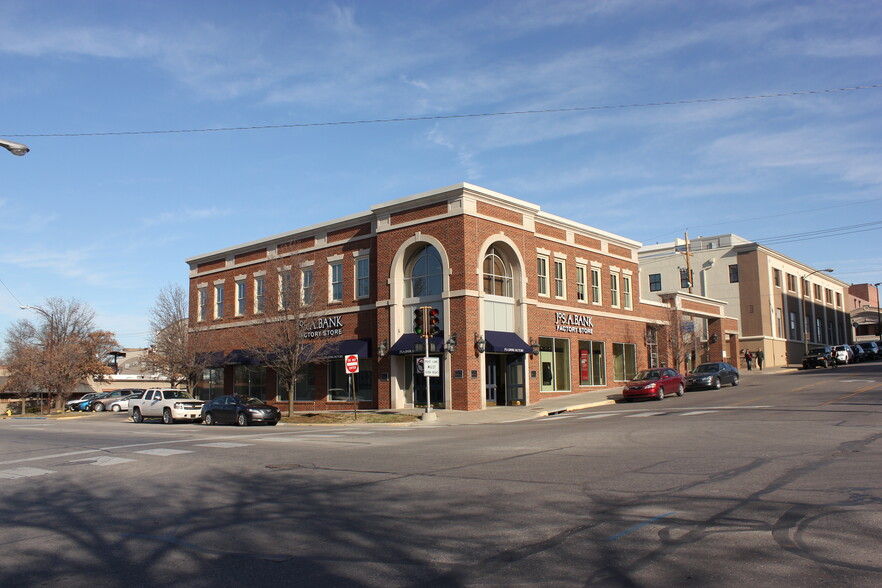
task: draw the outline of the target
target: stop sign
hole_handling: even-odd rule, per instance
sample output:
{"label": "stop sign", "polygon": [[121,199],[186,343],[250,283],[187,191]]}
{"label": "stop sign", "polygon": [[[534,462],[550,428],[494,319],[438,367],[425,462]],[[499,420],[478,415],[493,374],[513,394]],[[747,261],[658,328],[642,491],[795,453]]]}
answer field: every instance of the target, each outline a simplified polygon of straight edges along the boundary
{"label": "stop sign", "polygon": [[359,372],[359,359],[358,355],[345,355],[345,366],[347,374],[354,374]]}

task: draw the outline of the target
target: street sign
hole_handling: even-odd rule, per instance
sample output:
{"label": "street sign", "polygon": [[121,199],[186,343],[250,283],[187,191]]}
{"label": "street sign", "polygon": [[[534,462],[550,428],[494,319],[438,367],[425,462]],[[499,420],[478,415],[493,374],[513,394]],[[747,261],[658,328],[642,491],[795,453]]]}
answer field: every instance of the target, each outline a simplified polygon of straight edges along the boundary
{"label": "street sign", "polygon": [[354,374],[359,372],[359,359],[358,355],[346,355],[344,363],[345,363],[346,374]]}
{"label": "street sign", "polygon": [[440,377],[440,359],[436,357],[427,357],[423,359],[423,372],[426,377]]}

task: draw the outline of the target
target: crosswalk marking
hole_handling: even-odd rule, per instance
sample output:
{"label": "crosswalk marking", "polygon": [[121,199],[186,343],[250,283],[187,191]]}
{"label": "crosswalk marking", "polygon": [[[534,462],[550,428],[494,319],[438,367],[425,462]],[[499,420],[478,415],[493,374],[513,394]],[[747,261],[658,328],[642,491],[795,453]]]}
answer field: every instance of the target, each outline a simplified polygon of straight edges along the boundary
{"label": "crosswalk marking", "polygon": [[666,412],[643,412],[645,413],[640,413],[624,415],[627,417],[636,417],[636,418],[656,416],[667,414]]}
{"label": "crosswalk marking", "polygon": [[586,416],[579,417],[580,420],[587,419],[592,419],[603,418],[611,416],[613,416],[617,413],[601,413],[599,414],[594,414]]}
{"label": "crosswalk marking", "polygon": [[163,457],[188,453],[191,453],[192,451],[185,450],[181,450],[165,448],[155,448],[157,449],[152,449],[137,451],[135,453],[150,455],[155,456],[159,456]]}
{"label": "crosswalk marking", "polygon": [[228,448],[247,447],[252,445],[247,443],[225,442],[215,442],[211,443],[194,444],[196,446],[203,447],[224,448]]}
{"label": "crosswalk marking", "polygon": [[679,415],[680,416],[690,416],[694,415],[711,414],[717,412],[716,410],[698,410],[700,411],[696,411],[686,412]]}
{"label": "crosswalk marking", "polygon": [[92,457],[72,460],[68,463],[88,463],[88,465],[101,466],[108,466],[135,461],[131,459],[111,456],[100,456],[98,457]]}
{"label": "crosswalk marking", "polygon": [[0,478],[5,479],[16,479],[24,477],[31,477],[54,473],[54,471],[28,467],[22,467],[6,470],[0,470]]}

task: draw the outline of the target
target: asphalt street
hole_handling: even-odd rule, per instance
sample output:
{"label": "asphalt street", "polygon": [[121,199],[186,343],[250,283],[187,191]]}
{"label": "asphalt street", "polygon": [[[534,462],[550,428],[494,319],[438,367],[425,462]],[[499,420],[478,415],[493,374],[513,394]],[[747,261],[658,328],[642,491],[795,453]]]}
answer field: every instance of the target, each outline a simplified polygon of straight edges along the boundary
{"label": "asphalt street", "polygon": [[752,374],[737,387],[692,392],[658,401],[616,404],[517,422],[452,426],[434,424],[246,427],[128,422],[124,415],[105,413],[74,419],[5,419],[0,422],[0,542],[2,586],[620,586],[882,586],[882,361],[835,370],[801,371],[783,375]]}

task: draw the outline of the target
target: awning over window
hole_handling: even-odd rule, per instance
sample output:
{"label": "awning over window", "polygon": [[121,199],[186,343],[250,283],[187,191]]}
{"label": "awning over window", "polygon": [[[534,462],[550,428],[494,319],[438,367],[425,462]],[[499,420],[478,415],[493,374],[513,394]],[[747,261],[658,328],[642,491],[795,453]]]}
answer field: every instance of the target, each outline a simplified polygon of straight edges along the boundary
{"label": "awning over window", "polygon": [[251,350],[238,349],[231,352],[226,356],[223,362],[224,365],[258,365],[260,362],[256,355]]}
{"label": "awning over window", "polygon": [[225,355],[222,351],[214,351],[210,352],[200,352],[196,354],[196,359],[197,363],[205,367],[220,367],[224,365]]}
{"label": "awning over window", "polygon": [[425,353],[425,348],[422,346],[424,341],[428,341],[430,353],[437,353],[443,351],[444,340],[440,337],[434,337],[424,340],[420,335],[413,333],[408,333],[401,336],[392,346],[389,351],[389,355],[400,355],[421,354]]}
{"label": "awning over window", "polygon": [[486,352],[503,353],[519,353],[523,354],[532,353],[532,347],[516,334],[511,332],[491,331],[485,331],[484,337],[487,343]]}

